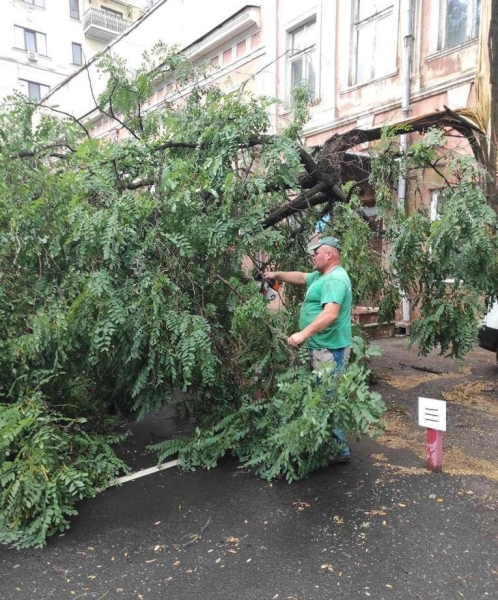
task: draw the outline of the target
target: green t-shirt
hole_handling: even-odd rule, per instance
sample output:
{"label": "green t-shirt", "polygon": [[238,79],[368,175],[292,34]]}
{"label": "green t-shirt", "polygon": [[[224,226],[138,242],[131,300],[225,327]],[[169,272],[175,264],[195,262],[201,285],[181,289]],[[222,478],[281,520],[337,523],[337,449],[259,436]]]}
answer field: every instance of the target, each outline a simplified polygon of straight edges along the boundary
{"label": "green t-shirt", "polygon": [[307,340],[308,347],[312,349],[337,349],[346,347],[351,344],[351,314],[352,298],[351,283],[348,275],[342,266],[338,266],[323,276],[318,270],[308,274],[306,278],[307,292],[300,313],[299,326],[301,330],[313,322],[323,308],[325,304],[334,303],[341,305],[337,319],[328,327]]}

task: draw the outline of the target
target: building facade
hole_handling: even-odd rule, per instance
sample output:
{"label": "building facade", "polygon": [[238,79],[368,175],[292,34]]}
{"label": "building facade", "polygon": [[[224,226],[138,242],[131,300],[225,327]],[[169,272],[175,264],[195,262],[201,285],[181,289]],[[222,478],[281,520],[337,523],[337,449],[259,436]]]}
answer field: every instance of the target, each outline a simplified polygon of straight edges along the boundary
{"label": "building facade", "polygon": [[[59,83],[75,72],[92,56],[101,50],[144,13],[143,8],[117,0],[20,0],[3,0],[0,24],[0,100],[15,91],[21,92],[37,103]],[[140,4],[145,6],[145,0],[136,0]]]}
{"label": "building facade", "polygon": [[[331,135],[355,128],[370,129],[441,110],[474,107],[476,103],[475,83],[484,44],[480,38],[482,9],[490,0],[257,0],[252,2],[233,0],[209,4],[202,0],[157,0],[142,18],[109,44],[107,50],[126,59],[132,68],[140,63],[141,52],[159,40],[178,47],[195,61],[208,61],[214,66],[211,80],[225,86],[235,86],[244,81],[247,90],[280,99],[271,116],[272,129],[277,133],[287,122],[292,108],[293,88],[305,82],[312,93],[311,119],[303,132],[308,145],[322,145]],[[88,63],[88,73],[73,74],[48,95],[47,102],[55,104],[92,124],[92,136],[118,139],[127,135],[117,123],[96,111],[93,97],[103,90],[104,82],[98,78],[96,59]],[[178,93],[173,81],[159,81],[146,109],[152,110]],[[421,200],[430,206],[434,215],[441,183],[436,176],[428,185],[427,195]],[[407,181],[399,181],[398,199],[408,212],[415,207],[407,192]],[[375,215],[375,201],[370,189],[363,197],[371,215]],[[410,306],[405,302],[400,320],[409,322]],[[406,147],[417,134],[402,136],[401,144]],[[88,76],[92,79],[93,92],[89,89]]]}
{"label": "building facade", "polygon": [[136,4],[120,0],[83,0],[83,5],[82,22],[85,39],[84,49],[87,60],[97,53],[101,51],[121,33],[144,14],[144,7],[148,5],[138,0]]}
{"label": "building facade", "polygon": [[[252,91],[277,97],[282,103],[271,119],[276,132],[285,124],[292,104],[292,87],[306,80],[313,92],[312,118],[304,132],[311,145],[323,142],[331,133],[354,127],[373,127],[411,116],[416,116],[444,108],[464,108],[474,103],[473,89],[478,64],[481,0],[261,0],[248,3],[237,0],[209,3],[199,0],[156,0],[146,14],[109,45],[109,51],[124,57],[132,67],[140,62],[141,52],[160,40],[171,46],[176,45],[195,60],[210,60],[216,67],[213,80],[239,82],[248,76]],[[90,113],[93,100],[89,93],[86,74],[76,74],[65,81],[51,97],[69,108],[77,116]],[[167,91],[160,90],[151,101],[154,105],[167,95]],[[74,91],[80,100],[74,105],[67,90]]]}

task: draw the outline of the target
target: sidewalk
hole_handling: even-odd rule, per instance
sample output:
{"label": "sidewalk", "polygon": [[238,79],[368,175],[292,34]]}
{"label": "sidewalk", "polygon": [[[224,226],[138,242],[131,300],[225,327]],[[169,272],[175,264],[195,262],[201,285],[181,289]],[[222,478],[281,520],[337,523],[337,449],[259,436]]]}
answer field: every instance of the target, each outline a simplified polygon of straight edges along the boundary
{"label": "sidewalk", "polygon": [[[406,339],[392,338],[378,341],[385,355],[375,363],[381,378],[376,389],[383,394],[388,406],[386,434],[379,440],[352,443],[353,458],[350,464],[326,468],[305,480],[289,485],[283,482],[267,483],[229,459],[212,471],[181,473],[175,467],[106,491],[96,499],[82,502],[71,529],[63,536],[52,539],[44,550],[17,551],[0,547],[0,596],[2,600],[122,599],[163,600],[322,600],[359,598],[437,600],[498,598],[498,464],[497,460],[498,370],[493,354],[476,349],[457,374],[449,359],[421,358],[406,349]],[[445,462],[442,474],[431,474],[424,470],[424,432],[415,424],[416,398],[420,395],[439,398],[448,393],[448,431],[445,438]],[[159,415],[137,427],[128,448],[138,469],[152,465],[154,457],[143,454],[143,446],[173,424]],[[444,372],[442,377],[403,365],[414,365]]]}

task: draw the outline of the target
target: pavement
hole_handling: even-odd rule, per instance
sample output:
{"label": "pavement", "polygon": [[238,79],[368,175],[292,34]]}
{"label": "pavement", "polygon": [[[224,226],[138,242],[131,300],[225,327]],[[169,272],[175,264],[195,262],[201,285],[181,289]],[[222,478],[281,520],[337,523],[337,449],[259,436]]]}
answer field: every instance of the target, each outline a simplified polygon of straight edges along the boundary
{"label": "pavement", "polygon": [[[246,600],[415,599],[419,600],[498,599],[498,367],[494,354],[476,348],[462,363],[433,356],[424,359],[408,348],[404,337],[377,341],[385,353],[374,365],[380,376],[376,386],[387,402],[386,433],[376,441],[365,439],[351,443],[353,458],[349,464],[328,467],[297,483],[266,482],[230,458],[213,470],[183,473],[174,467],[111,489],[77,505],[79,513],[66,534],[52,538],[44,549],[17,551],[5,546],[0,548],[0,599],[5,600],[92,599],[191,600]],[[448,416],[443,473],[434,474],[424,470],[424,431],[416,424],[416,398],[421,395],[448,400]],[[157,413],[134,427],[122,450],[135,470],[154,465],[154,457],[144,452],[145,445],[182,425],[163,413]]]}

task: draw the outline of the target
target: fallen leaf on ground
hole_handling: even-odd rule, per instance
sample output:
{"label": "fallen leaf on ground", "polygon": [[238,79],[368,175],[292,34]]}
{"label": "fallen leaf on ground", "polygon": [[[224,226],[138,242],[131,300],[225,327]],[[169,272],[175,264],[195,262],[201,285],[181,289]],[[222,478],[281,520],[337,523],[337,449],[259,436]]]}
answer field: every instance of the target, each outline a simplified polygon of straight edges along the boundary
{"label": "fallen leaf on ground", "polygon": [[224,543],[238,544],[240,542],[240,538],[239,538],[232,536],[227,536],[229,537],[225,538]]}
{"label": "fallen leaf on ground", "polygon": [[294,502],[293,504],[297,509],[298,511],[302,511],[310,507],[310,504],[305,502],[303,502],[297,501],[299,502]]}

